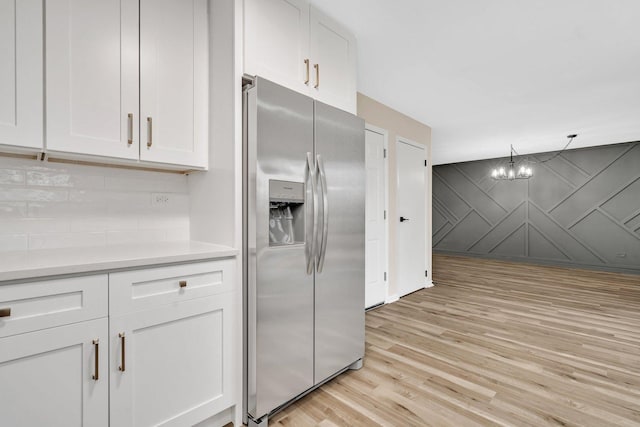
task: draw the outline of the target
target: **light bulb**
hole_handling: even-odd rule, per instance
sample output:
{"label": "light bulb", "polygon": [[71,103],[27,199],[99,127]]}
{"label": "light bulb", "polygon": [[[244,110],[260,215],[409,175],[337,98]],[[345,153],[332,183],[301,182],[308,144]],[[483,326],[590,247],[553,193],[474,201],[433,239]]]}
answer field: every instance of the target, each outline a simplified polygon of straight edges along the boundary
{"label": "light bulb", "polygon": [[498,174],[498,173],[497,169],[493,169],[491,175],[494,178],[496,178]]}
{"label": "light bulb", "polygon": [[521,166],[520,171],[519,169],[519,173],[520,175],[524,175],[526,171],[524,166]]}
{"label": "light bulb", "polygon": [[505,176],[505,170],[502,166],[499,170],[500,177],[501,176]]}
{"label": "light bulb", "polygon": [[532,176],[532,170],[531,168],[527,168],[527,171],[526,172],[529,177]]}

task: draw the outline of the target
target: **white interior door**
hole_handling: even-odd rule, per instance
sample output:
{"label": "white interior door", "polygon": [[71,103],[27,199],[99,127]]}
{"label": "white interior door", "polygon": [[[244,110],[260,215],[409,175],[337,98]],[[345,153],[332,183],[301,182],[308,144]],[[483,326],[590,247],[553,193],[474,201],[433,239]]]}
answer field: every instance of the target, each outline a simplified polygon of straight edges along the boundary
{"label": "white interior door", "polygon": [[424,287],[426,283],[425,270],[426,262],[425,221],[425,152],[424,147],[404,140],[398,140],[396,145],[397,155],[397,217],[397,265],[398,295],[402,296]]}
{"label": "white interior door", "polygon": [[386,276],[386,269],[387,263],[385,215],[386,203],[385,190],[386,186],[385,171],[385,160],[384,155],[386,136],[384,132],[367,127],[365,131],[366,175],[366,227],[365,266],[366,270],[365,279],[365,307],[367,308],[384,302],[387,296]]}

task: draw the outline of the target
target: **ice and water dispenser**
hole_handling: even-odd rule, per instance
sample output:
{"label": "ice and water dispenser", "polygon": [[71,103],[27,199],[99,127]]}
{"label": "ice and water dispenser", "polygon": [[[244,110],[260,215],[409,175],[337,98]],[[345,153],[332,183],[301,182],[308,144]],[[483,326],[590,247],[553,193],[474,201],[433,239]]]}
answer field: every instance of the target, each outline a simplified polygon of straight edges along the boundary
{"label": "ice and water dispenser", "polygon": [[304,244],[304,220],[305,216],[304,211],[304,204],[305,188],[303,183],[286,181],[269,180],[269,246],[277,246],[299,244]]}

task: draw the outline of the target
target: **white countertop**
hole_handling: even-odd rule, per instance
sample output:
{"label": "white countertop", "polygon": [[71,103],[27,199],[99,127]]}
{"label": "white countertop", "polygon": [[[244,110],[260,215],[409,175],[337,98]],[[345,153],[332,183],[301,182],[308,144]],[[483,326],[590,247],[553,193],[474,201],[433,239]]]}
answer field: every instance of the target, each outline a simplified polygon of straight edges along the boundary
{"label": "white countertop", "polygon": [[10,252],[0,252],[0,282],[4,281],[40,278],[47,276],[104,271],[180,262],[185,262],[237,256],[239,251],[231,247],[194,241],[178,241],[176,242],[161,242],[145,244],[118,245],[98,247],[54,249]]}

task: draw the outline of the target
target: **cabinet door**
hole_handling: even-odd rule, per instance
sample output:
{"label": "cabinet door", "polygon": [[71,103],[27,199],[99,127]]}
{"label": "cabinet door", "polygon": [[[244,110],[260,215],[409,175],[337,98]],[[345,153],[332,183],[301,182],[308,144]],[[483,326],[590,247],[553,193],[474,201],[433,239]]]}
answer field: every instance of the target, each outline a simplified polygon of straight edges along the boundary
{"label": "cabinet door", "polygon": [[8,145],[42,149],[42,136],[43,122],[42,107],[43,103],[42,42],[42,0],[0,0],[0,51],[2,55],[0,62],[0,145]]}
{"label": "cabinet door", "polygon": [[219,295],[185,301],[148,310],[110,318],[111,373],[110,382],[110,415],[111,425],[122,427],[131,426],[178,426],[193,425],[231,406],[235,394],[232,375],[236,368],[232,359],[231,335],[234,330],[234,320],[231,310],[233,292]]}
{"label": "cabinet door", "polygon": [[[86,426],[99,427],[108,425],[108,323],[107,319],[103,318],[0,339],[0,425],[16,427],[38,426],[57,427]],[[96,351],[98,351],[98,362],[96,366]],[[97,371],[98,379],[93,378]],[[97,347],[93,340],[98,340]]]}
{"label": "cabinet door", "polygon": [[46,5],[46,148],[50,150],[131,159],[138,159],[138,75],[138,0],[47,0]]}
{"label": "cabinet door", "polygon": [[289,88],[305,94],[309,93],[309,35],[309,6],[307,2],[302,0],[244,0],[244,73],[260,76]]}
{"label": "cabinet door", "polygon": [[310,52],[313,63],[312,68],[311,85],[313,89],[313,97],[325,103],[347,111],[356,114],[356,42],[354,36],[337,23],[311,6],[310,33]]}
{"label": "cabinet door", "polygon": [[208,164],[208,15],[207,0],[140,0],[140,71],[142,143],[140,149],[141,160],[205,168]]}

